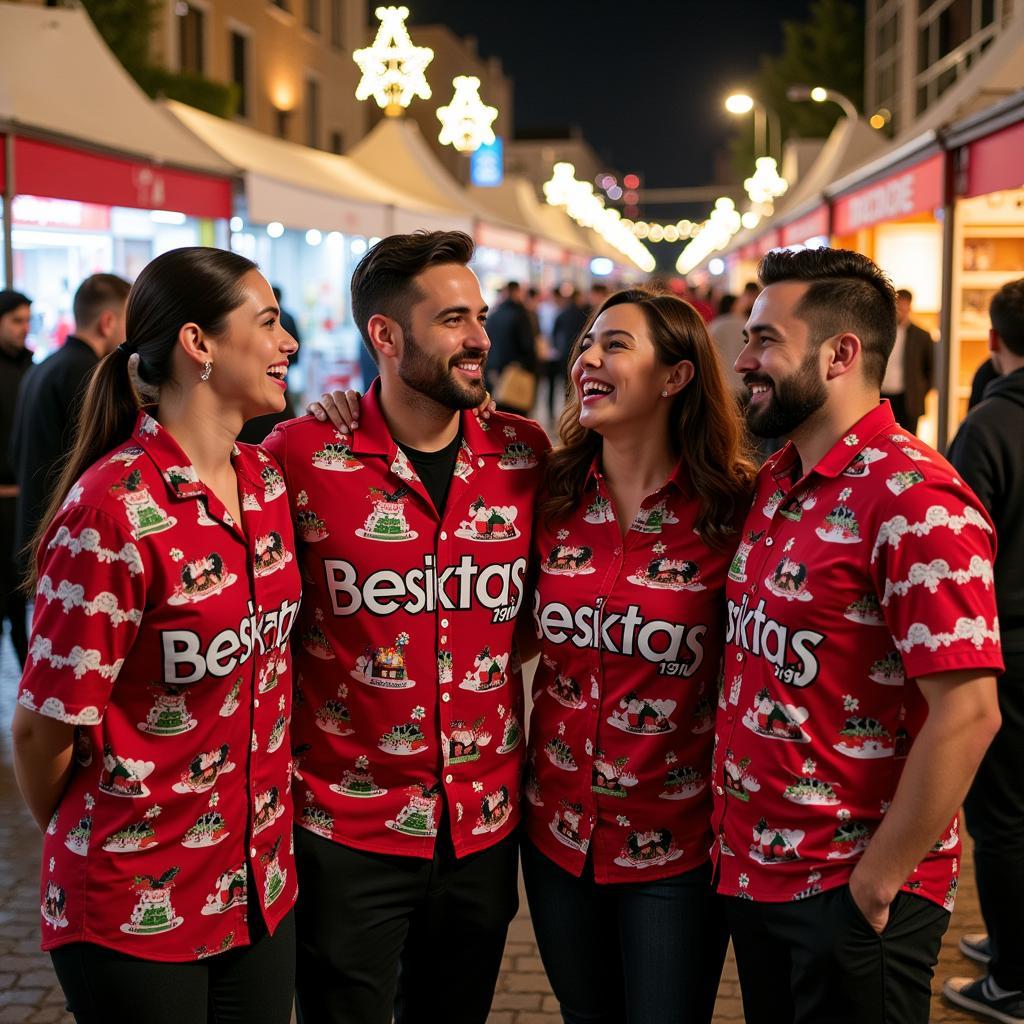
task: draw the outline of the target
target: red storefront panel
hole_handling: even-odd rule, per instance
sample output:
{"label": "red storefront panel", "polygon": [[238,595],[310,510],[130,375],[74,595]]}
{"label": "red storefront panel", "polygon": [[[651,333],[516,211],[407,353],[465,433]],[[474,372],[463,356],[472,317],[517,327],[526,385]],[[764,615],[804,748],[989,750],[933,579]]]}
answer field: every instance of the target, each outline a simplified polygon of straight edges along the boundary
{"label": "red storefront panel", "polygon": [[837,200],[833,212],[833,234],[844,235],[880,223],[897,220],[910,215],[933,210],[944,203],[944,154],[936,153],[910,168],[873,183]]}
{"label": "red storefront panel", "polygon": [[86,152],[55,144],[17,137],[14,148],[15,181],[18,192],[38,196],[76,200],[83,202],[139,208],[172,210],[193,216],[226,219],[232,215],[231,182],[226,178],[172,169],[147,162]]}
{"label": "red storefront panel", "polygon": [[1007,189],[1024,187],[1024,122],[1019,122],[989,136],[971,142],[967,148],[967,158],[964,197],[970,197]]}
{"label": "red storefront panel", "polygon": [[811,238],[829,235],[829,211],[827,205],[823,204],[806,215],[781,227],[782,245],[801,245]]}

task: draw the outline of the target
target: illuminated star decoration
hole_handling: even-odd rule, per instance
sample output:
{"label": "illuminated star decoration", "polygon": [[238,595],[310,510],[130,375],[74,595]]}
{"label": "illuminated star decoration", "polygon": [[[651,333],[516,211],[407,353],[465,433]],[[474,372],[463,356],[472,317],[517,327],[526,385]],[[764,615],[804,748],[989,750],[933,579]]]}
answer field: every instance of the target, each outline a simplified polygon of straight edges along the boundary
{"label": "illuminated star decoration", "polygon": [[449,105],[437,109],[437,115],[442,125],[438,138],[442,145],[450,145],[460,152],[473,152],[484,144],[492,144],[495,140],[495,134],[491,126],[498,114],[496,107],[484,105],[479,95],[480,79],[470,76],[458,76],[453,79],[454,95]]}
{"label": "illuminated star decoration", "polygon": [[413,45],[405,24],[409,11],[407,7],[377,7],[374,14],[381,22],[372,46],[356,50],[352,56],[363,74],[355,92],[357,100],[365,100],[372,96],[388,116],[399,116],[415,97],[430,99],[431,91],[424,74],[426,68],[433,58],[433,50]]}

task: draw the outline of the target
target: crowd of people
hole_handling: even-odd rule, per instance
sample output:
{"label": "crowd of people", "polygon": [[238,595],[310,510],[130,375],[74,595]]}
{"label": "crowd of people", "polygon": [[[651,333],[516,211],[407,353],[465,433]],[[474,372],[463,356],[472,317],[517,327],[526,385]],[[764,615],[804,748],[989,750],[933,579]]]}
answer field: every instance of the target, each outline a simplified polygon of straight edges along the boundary
{"label": "crowd of people", "polygon": [[[770,252],[742,295],[715,298],[654,288],[562,290],[548,300],[512,281],[491,310],[470,267],[474,242],[460,231],[388,236],[365,253],[352,278],[352,312],[378,376],[364,394],[324,395],[307,416],[285,420],[287,367],[297,348],[271,287],[249,259],[210,248],[177,249],[153,260],[131,286],[110,274],[90,277],[76,295],[73,339],[37,368],[25,354],[29,298],[0,292],[4,406],[4,607],[23,669],[13,730],[17,782],[42,835],[41,936],[77,1022],[287,1022],[294,1000],[300,1022],[487,1021],[522,870],[541,957],[566,1022],[710,1021],[730,938],[749,1022],[927,1022],[932,974],[956,895],[961,849],[957,812],[965,803],[987,933],[963,940],[985,974],[946,981],[948,999],[991,1020],[1024,1021],[1024,960],[1016,927],[1024,895],[1021,860],[1024,609],[1018,524],[1024,493],[1017,423],[1024,415],[1024,280],[1005,286],[992,302],[991,378],[945,458],[914,436],[933,351],[910,324],[910,302],[866,256],[835,249]],[[529,417],[541,382],[558,442]],[[261,444],[237,443],[244,423],[280,420]],[[528,722],[521,667],[537,657]],[[24,637],[26,592],[33,595],[32,635]]]}

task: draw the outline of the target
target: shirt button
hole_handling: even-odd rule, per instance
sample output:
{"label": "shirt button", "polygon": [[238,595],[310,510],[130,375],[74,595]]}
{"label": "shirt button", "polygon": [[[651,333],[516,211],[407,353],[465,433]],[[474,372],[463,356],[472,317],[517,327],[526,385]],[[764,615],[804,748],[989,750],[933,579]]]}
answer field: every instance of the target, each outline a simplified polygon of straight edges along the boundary
{"label": "shirt button", "polygon": [[447,628],[449,624],[449,620],[446,618],[441,619],[441,624],[442,628]]}
{"label": "shirt button", "polygon": [[737,662],[741,662],[744,660],[744,656],[742,652],[737,652],[736,657]]}
{"label": "shirt button", "polygon": [[715,790],[716,795],[720,796],[724,796],[724,789],[720,786],[716,785]]}
{"label": "shirt button", "polygon": [[756,593],[758,589],[758,585],[754,584],[751,588],[751,593]]}
{"label": "shirt button", "polygon": [[454,780],[453,775],[450,773],[445,776],[445,781],[447,784],[451,784]]}
{"label": "shirt button", "polygon": [[257,855],[257,850],[254,846],[250,851],[250,856],[254,859]]}
{"label": "shirt button", "polygon": [[444,541],[448,539],[448,536],[446,531],[442,530],[439,535],[441,540]]}
{"label": "shirt button", "polygon": [[441,698],[443,702],[447,703],[450,701],[451,697],[450,693],[444,691]]}
{"label": "shirt button", "polygon": [[613,554],[617,557],[621,554],[622,550],[620,547],[616,547],[613,552]]}
{"label": "shirt button", "polygon": [[767,547],[769,547],[773,546],[774,541],[772,537],[767,537],[765,543]]}
{"label": "shirt button", "polygon": [[485,462],[482,458],[478,458],[477,464],[479,468],[483,468],[485,464]]}
{"label": "shirt button", "polygon": [[254,698],[253,704],[254,703],[254,708],[258,708],[260,703],[258,698]]}

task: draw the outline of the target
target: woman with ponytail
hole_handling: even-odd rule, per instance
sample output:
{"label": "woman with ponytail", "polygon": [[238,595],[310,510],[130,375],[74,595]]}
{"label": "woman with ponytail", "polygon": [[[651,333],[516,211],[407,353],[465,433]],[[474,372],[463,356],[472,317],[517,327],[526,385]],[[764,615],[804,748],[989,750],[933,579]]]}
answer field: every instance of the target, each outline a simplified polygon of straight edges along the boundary
{"label": "woman with ponytail", "polygon": [[44,834],[41,891],[42,933],[72,1013],[80,1024],[106,1021],[287,1024],[293,992],[295,875],[291,843],[288,638],[300,595],[289,510],[280,473],[263,449],[234,444],[245,420],[284,408],[284,374],[296,343],[281,327],[274,293],[251,260],[210,248],[183,248],[162,254],[143,270],[128,296],[125,342],[98,364],[79,415],[76,442],[33,545],[35,608],[30,648],[13,727],[16,775],[26,803]]}
{"label": "woman with ponytail", "polygon": [[541,660],[534,677],[524,807],[523,874],[540,953],[565,1021],[618,1024],[660,1021],[710,1022],[726,944],[725,920],[711,888],[710,780],[713,728],[725,634],[725,584],[755,470],[744,448],[742,425],[704,323],[692,306],[673,296],[633,288],[608,297],[570,354],[571,389],[560,423],[561,444],[549,456],[532,543],[537,567],[533,623],[539,636]]}

